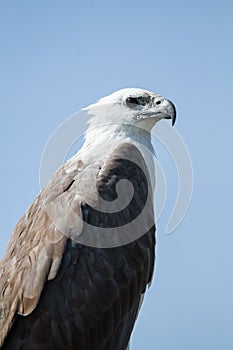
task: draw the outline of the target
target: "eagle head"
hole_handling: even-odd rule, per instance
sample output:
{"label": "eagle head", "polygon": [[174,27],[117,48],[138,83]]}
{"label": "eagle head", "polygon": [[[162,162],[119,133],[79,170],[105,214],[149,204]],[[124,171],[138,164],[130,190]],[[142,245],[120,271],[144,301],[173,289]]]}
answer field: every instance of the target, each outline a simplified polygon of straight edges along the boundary
{"label": "eagle head", "polygon": [[174,125],[176,118],[176,108],[172,102],[158,94],[153,93],[149,91],[138,88],[126,88],[117,91],[107,96],[102,98],[95,103],[83,109],[92,117],[89,122],[92,126],[96,126],[102,123],[120,123],[129,124],[150,130],[160,119],[172,119],[172,125]]}

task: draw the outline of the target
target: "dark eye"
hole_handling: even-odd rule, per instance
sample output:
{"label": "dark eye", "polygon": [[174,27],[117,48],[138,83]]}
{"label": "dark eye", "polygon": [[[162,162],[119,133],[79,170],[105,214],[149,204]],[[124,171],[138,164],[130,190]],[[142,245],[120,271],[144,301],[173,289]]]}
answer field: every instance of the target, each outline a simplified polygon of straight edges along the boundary
{"label": "dark eye", "polygon": [[150,101],[150,97],[148,96],[142,96],[138,97],[128,97],[126,100],[126,104],[127,106],[133,108],[131,107],[140,106],[146,106]]}

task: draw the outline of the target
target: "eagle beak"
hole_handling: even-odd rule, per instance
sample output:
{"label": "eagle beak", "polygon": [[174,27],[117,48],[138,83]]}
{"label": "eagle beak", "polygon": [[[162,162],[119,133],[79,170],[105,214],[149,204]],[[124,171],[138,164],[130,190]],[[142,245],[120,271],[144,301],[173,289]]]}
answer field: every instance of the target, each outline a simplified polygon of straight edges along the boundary
{"label": "eagle beak", "polygon": [[176,110],[175,106],[170,100],[166,100],[167,104],[166,109],[166,113],[164,113],[163,118],[166,119],[171,119],[172,121],[172,126],[174,126],[176,119]]}

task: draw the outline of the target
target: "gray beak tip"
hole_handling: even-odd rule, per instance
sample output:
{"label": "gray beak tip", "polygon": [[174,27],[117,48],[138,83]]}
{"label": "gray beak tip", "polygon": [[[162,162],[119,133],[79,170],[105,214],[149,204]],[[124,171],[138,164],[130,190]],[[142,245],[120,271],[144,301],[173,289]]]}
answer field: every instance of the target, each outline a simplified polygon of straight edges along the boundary
{"label": "gray beak tip", "polygon": [[172,118],[172,125],[173,127],[176,121],[176,108],[174,104],[169,100],[170,105],[172,106],[172,111],[173,109],[172,113],[173,111],[172,115],[171,120]]}

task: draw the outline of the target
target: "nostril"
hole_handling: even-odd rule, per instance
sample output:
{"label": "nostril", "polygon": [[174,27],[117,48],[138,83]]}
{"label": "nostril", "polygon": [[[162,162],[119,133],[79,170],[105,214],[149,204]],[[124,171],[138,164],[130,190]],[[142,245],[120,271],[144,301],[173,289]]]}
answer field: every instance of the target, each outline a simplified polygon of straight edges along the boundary
{"label": "nostril", "polygon": [[159,100],[157,102],[156,100],[156,105],[162,104],[160,103],[163,101]]}

